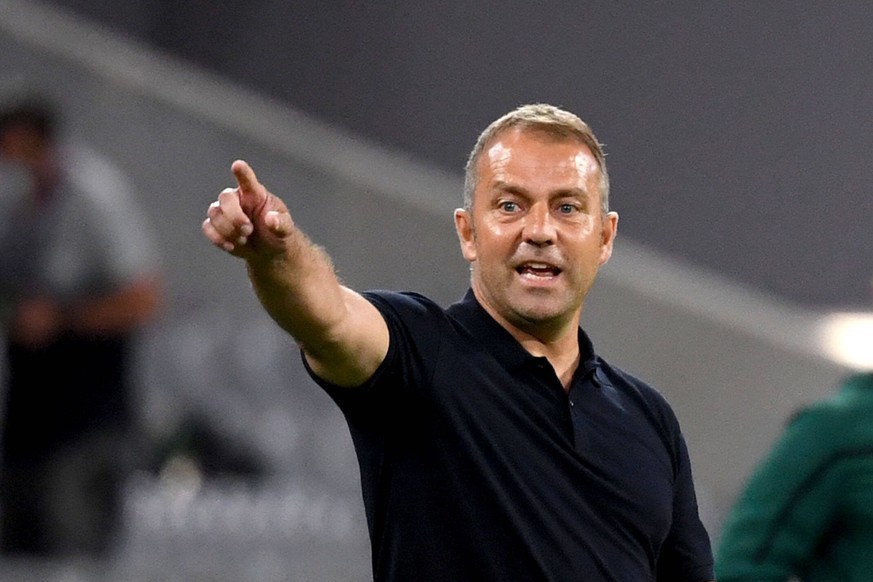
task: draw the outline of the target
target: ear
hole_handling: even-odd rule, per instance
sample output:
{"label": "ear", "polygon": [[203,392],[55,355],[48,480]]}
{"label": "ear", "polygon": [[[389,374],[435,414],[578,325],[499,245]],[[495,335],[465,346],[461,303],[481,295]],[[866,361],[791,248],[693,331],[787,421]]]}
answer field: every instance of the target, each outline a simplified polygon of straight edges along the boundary
{"label": "ear", "polygon": [[477,259],[475,240],[475,236],[471,213],[464,209],[459,209],[454,210],[454,219],[456,231],[458,236],[462,254],[465,259],[469,262],[473,262]]}
{"label": "ear", "polygon": [[612,254],[613,245],[617,232],[617,226],[619,217],[617,212],[612,211],[602,216],[601,245],[600,266],[604,265],[610,258]]}

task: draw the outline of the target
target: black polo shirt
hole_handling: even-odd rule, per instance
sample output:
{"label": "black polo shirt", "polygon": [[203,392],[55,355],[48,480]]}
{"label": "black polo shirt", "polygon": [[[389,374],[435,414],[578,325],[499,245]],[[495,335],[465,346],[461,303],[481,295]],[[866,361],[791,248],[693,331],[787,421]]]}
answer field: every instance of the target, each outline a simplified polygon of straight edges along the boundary
{"label": "black polo shirt", "polygon": [[596,357],[586,333],[579,331],[582,360],[567,394],[546,358],[532,356],[478,304],[470,291],[462,301],[445,310],[425,297],[410,293],[371,292],[364,295],[382,312],[391,333],[388,355],[372,379],[361,387],[349,389],[320,383],[341,408],[348,422],[360,465],[363,496],[371,539],[374,576],[379,581],[641,581],[699,582],[713,579],[709,538],[699,519],[687,450],[676,419],[668,404],[654,389]]}

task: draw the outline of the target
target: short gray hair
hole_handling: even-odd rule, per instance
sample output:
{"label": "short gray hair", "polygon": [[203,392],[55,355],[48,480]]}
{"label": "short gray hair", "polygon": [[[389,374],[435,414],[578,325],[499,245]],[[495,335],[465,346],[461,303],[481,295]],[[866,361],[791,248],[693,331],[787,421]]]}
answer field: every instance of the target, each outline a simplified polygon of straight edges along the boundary
{"label": "short gray hair", "polygon": [[546,104],[527,104],[519,107],[494,121],[481,133],[467,159],[463,195],[465,208],[469,210],[472,206],[473,195],[478,179],[476,167],[483,151],[497,136],[510,129],[517,128],[524,130],[539,131],[561,139],[575,140],[587,146],[598,163],[601,176],[600,185],[601,207],[603,213],[609,212],[609,180],[603,148],[588,125],[584,121],[574,114],[554,106]]}

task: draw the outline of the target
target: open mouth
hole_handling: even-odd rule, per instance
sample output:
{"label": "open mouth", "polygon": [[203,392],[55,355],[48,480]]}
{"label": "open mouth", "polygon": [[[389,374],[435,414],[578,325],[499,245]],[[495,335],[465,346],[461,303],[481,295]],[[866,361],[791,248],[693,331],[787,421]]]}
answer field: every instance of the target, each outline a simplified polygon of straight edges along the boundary
{"label": "open mouth", "polygon": [[528,262],[529,263],[524,263],[516,267],[516,271],[521,275],[529,277],[544,278],[550,278],[555,277],[561,273],[561,269],[552,265],[546,263]]}

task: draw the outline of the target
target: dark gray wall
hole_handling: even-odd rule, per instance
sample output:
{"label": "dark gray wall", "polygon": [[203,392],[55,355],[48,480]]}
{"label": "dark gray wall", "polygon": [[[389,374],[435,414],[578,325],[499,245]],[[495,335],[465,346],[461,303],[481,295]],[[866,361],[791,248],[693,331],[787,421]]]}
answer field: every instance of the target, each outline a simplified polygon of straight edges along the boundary
{"label": "dark gray wall", "polygon": [[157,47],[254,86],[322,118],[456,172],[478,132],[495,116],[524,101],[548,101],[571,108],[591,123],[607,146],[614,184],[614,206],[622,215],[620,230],[626,236],[795,302],[823,308],[869,308],[873,265],[873,199],[868,192],[873,176],[873,119],[871,111],[873,12],[865,1],[817,2],[812,1],[631,3],[558,1],[548,2],[340,2],[264,0],[188,1],[128,0],[121,9],[111,0],[52,0]]}

